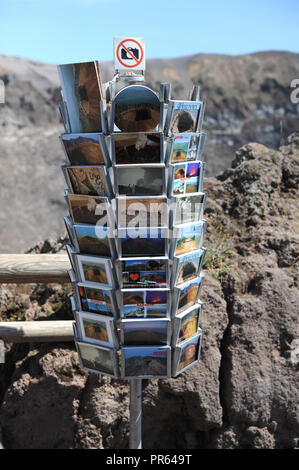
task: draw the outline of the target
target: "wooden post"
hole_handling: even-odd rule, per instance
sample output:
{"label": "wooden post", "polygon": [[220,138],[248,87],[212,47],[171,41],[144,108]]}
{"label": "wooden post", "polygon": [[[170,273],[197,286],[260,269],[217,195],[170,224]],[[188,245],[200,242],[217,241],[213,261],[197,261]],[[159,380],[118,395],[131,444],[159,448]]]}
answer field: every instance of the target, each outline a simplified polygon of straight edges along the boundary
{"label": "wooden post", "polygon": [[0,283],[65,283],[70,282],[68,276],[67,271],[71,269],[69,259],[67,253],[61,254],[0,254]]}
{"label": "wooden post", "polygon": [[130,449],[142,449],[142,379],[131,379],[130,382]]}

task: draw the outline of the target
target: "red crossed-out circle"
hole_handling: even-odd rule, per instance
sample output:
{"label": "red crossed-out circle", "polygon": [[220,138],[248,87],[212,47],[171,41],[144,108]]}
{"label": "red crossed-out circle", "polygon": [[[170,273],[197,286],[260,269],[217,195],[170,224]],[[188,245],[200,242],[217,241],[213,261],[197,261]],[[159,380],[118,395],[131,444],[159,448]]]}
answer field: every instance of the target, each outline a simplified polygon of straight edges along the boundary
{"label": "red crossed-out circle", "polygon": [[[143,51],[143,49],[139,42],[133,39],[127,38],[129,39],[124,39],[118,46],[116,52],[116,56],[121,65],[128,68],[133,68],[137,66],[142,62],[144,54]],[[128,50],[124,44],[124,43],[130,41],[128,42],[133,42],[140,48],[140,52],[141,56],[139,60],[138,61],[134,55],[133,55],[129,49]],[[119,52],[121,47],[123,47],[126,51],[133,59],[136,63],[131,64],[133,65],[128,65],[124,63],[121,59],[119,55]]]}

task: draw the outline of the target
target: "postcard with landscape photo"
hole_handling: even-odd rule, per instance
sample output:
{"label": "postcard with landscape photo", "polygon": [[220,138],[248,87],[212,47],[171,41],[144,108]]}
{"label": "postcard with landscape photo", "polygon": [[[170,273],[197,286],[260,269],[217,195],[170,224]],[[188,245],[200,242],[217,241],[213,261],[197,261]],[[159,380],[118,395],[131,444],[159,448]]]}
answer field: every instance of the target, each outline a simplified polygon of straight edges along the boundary
{"label": "postcard with landscape photo", "polygon": [[192,306],[197,300],[199,295],[200,289],[203,280],[202,276],[197,278],[185,284],[183,284],[179,291],[177,307],[176,314],[177,315],[188,308]]}
{"label": "postcard with landscape photo", "polygon": [[148,346],[152,345],[161,346],[168,344],[168,338],[169,320],[157,320],[154,319],[150,320],[123,320],[121,323],[123,342],[124,346]]}
{"label": "postcard with landscape photo", "polygon": [[123,359],[123,375],[126,377],[167,377],[168,373],[168,365],[170,352],[171,348],[167,346],[158,347],[154,346],[140,347],[131,347],[122,347]]}
{"label": "postcard with landscape photo", "polygon": [[139,227],[156,227],[167,226],[167,216],[168,212],[167,199],[166,197],[153,197],[149,198],[143,197],[131,198],[117,198],[118,218],[119,227],[130,227],[134,226]]}
{"label": "postcard with landscape photo", "polygon": [[113,346],[114,344],[113,336],[112,331],[112,323],[111,318],[104,315],[95,314],[87,312],[77,312],[76,319],[79,323],[79,328],[82,334],[83,341],[106,346]]}
{"label": "postcard with landscape photo", "polygon": [[177,260],[178,261],[177,266],[177,272],[175,285],[178,285],[196,278],[200,273],[201,268],[205,253],[205,250],[199,250],[199,251],[180,256]]}
{"label": "postcard with landscape photo", "polygon": [[77,255],[77,261],[79,269],[79,274],[82,282],[98,284],[106,286],[112,287],[113,283],[112,280],[111,267],[110,260],[94,256]]}
{"label": "postcard with landscape photo", "polygon": [[115,97],[112,106],[112,111],[114,118],[114,122],[118,129],[119,130],[125,132],[150,132],[155,130],[160,121],[160,101],[156,93],[149,88],[141,85],[131,85],[121,90]]}
{"label": "postcard with landscape photo", "polygon": [[178,364],[177,368],[177,372],[181,372],[193,363],[198,361],[199,357],[200,350],[201,334],[199,334],[187,340],[180,345],[180,352]]}
{"label": "postcard with landscape photo", "polygon": [[73,225],[74,228],[79,248],[81,253],[93,254],[105,257],[111,257],[111,253],[109,235],[109,228],[105,227],[88,225]]}
{"label": "postcard with landscape photo", "polygon": [[143,305],[124,305],[122,311],[122,317],[125,318],[145,318],[146,315],[145,308]]}
{"label": "postcard with landscape photo", "polygon": [[[133,311],[132,306],[138,307],[142,309],[144,317],[153,317],[151,318],[167,317],[168,315],[167,306],[168,308],[168,290],[149,290],[148,288],[145,290],[133,290],[121,289],[122,299],[122,316],[127,317],[128,313]],[[141,310],[140,311],[140,317],[141,315]]]}
{"label": "postcard with landscape photo", "polygon": [[165,259],[161,260],[157,259],[150,260],[144,259],[135,259],[133,260],[128,260],[122,261],[122,269],[121,273],[122,287],[127,288],[143,288],[167,287],[167,265]]}
{"label": "postcard with landscape photo", "polygon": [[126,166],[117,166],[116,170],[118,189],[118,195],[137,196],[156,196],[163,195],[165,191],[164,184],[165,170],[163,165],[140,165],[132,167],[133,166],[124,165]]}
{"label": "postcard with landscape photo", "polygon": [[162,142],[163,134],[157,132],[155,133],[114,133],[112,136],[112,142],[114,145],[114,159],[116,164],[132,164],[136,165],[146,163],[161,163],[163,159],[162,151]]}
{"label": "postcard with landscape photo", "polygon": [[76,346],[78,351],[79,357],[83,366],[88,369],[97,371],[105,374],[114,375],[115,373],[115,363],[113,355],[113,350],[109,348],[106,348],[80,342],[76,342]]}
{"label": "postcard with landscape photo", "polygon": [[91,195],[98,196],[109,196],[109,192],[105,183],[107,176],[105,171],[104,166],[68,166],[70,167],[65,167],[71,184],[71,188],[75,194]]}
{"label": "postcard with landscape photo", "polygon": [[64,100],[66,101],[70,123],[71,133],[93,133],[102,131],[102,122],[100,108],[100,101],[103,97],[101,81],[99,74],[99,67],[97,63],[93,62],[88,62],[60,65],[58,68],[60,75]]}
{"label": "postcard with landscape photo", "polygon": [[119,234],[121,250],[121,257],[143,257],[147,256],[156,257],[154,256],[161,257],[165,256],[166,252],[167,241],[165,237],[165,231],[159,228],[146,228],[138,230],[134,228],[133,229],[127,228],[129,229],[120,229]]}
{"label": "postcard with landscape photo", "polygon": [[77,134],[61,134],[61,140],[71,165],[77,166],[84,165],[103,165],[107,162],[104,157],[104,152],[100,140],[100,138],[102,142],[103,137],[101,134],[95,133],[81,133]]}
{"label": "postcard with landscape photo", "polygon": [[78,194],[68,194],[67,197],[69,204],[71,214],[74,224],[79,224],[96,225],[97,223],[105,227],[110,223],[109,216],[109,212],[108,199],[95,196],[89,196]]}
{"label": "postcard with landscape photo", "polygon": [[201,162],[192,162],[188,163],[175,164],[172,168],[172,177],[170,182],[171,186],[170,194],[177,195],[188,193],[195,193],[199,191]]}
{"label": "postcard with landscape photo", "polygon": [[179,134],[174,134],[173,139],[173,143],[170,150],[169,162],[172,164],[176,163],[189,161],[193,161],[197,160],[199,156],[199,152],[201,135],[197,133],[196,134],[190,133],[177,133]]}
{"label": "postcard with landscape photo", "polygon": [[204,193],[200,193],[190,196],[181,196],[176,198],[175,213],[175,217],[174,224],[176,225],[189,223],[194,222],[198,222],[201,218],[203,213],[204,207],[205,195]]}
{"label": "postcard with landscape photo", "polygon": [[170,124],[170,133],[174,134],[179,133],[192,133],[196,132],[199,115],[201,104],[200,102],[190,101],[175,101],[171,103],[172,105],[172,114]]}
{"label": "postcard with landscape photo", "polygon": [[80,300],[83,311],[88,311],[94,313],[101,313],[109,315],[113,315],[113,311],[111,297],[111,291],[100,288],[95,288],[79,285],[77,287]]}
{"label": "postcard with landscape photo", "polygon": [[202,241],[205,228],[205,222],[198,222],[200,223],[191,224],[186,226],[180,227],[175,227],[174,230],[175,245],[174,252],[174,256],[178,256],[194,251],[198,250],[201,246]]}
{"label": "postcard with landscape photo", "polygon": [[176,339],[175,343],[179,344],[197,334],[198,330],[201,310],[201,305],[197,304],[194,308],[192,307],[175,319],[177,332]]}

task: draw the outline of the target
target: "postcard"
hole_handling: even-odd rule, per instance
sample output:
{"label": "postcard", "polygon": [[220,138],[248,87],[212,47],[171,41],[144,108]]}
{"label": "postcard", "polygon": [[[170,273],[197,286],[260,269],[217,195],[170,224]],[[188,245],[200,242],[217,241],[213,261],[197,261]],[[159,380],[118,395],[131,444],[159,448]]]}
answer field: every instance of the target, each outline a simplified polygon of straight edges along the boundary
{"label": "postcard", "polygon": [[168,319],[161,320],[153,319],[147,319],[143,320],[139,319],[135,320],[129,319],[121,320],[120,326],[121,330],[122,344],[126,346],[163,346],[169,344],[170,320]]}
{"label": "postcard", "polygon": [[203,103],[199,101],[188,101],[172,100],[169,102],[165,125],[165,130],[167,134],[195,133],[199,131],[200,117],[201,112],[203,108]]}
{"label": "postcard", "polygon": [[134,196],[159,196],[165,194],[165,168],[163,164],[157,164],[153,165],[147,164],[135,166],[127,165],[117,165],[115,168],[115,172],[117,184],[117,192],[119,195]]}
{"label": "postcard", "polygon": [[104,136],[102,133],[78,133],[76,134],[62,134],[60,138],[66,154],[72,166],[89,165],[109,165],[110,163],[109,155]]}
{"label": "postcard", "polygon": [[140,289],[136,290],[130,289],[121,289],[120,294],[121,294],[120,305],[120,315],[124,318],[146,318],[160,318],[169,316],[168,310],[169,300],[169,289]]}
{"label": "postcard", "polygon": [[118,345],[116,341],[116,332],[115,328],[114,319],[105,315],[96,314],[85,312],[76,312],[76,321],[80,332],[82,336],[83,341],[91,343],[105,346],[110,347],[117,347]]}
{"label": "postcard", "polygon": [[110,188],[110,184],[108,180],[108,175],[106,171],[104,166],[63,166],[62,168],[68,185],[71,190],[76,194],[88,195],[101,196],[110,196],[111,192]]}
{"label": "postcard", "polygon": [[195,222],[199,222],[201,218],[202,219],[205,206],[206,197],[206,193],[198,193],[194,195],[183,196],[179,196],[175,198],[174,217],[174,225],[178,225]]}
{"label": "postcard", "polygon": [[165,288],[168,284],[168,258],[164,257],[162,258],[140,258],[124,259],[120,261],[119,277],[121,282],[121,287],[126,288],[155,288],[160,287]]}
{"label": "postcard", "polygon": [[168,225],[168,212],[167,199],[165,196],[159,197],[144,197],[140,196],[135,198],[125,197],[117,197],[117,203],[118,225],[120,227],[162,227]]}
{"label": "postcard", "polygon": [[132,346],[130,347],[122,347],[122,377],[139,377],[141,378],[166,377],[170,376],[170,364],[171,348],[168,346],[151,346],[137,347]]}
{"label": "postcard", "polygon": [[81,365],[82,367],[91,371],[100,373],[106,375],[117,377],[118,373],[116,351],[113,349],[101,346],[97,346],[80,341],[76,341],[76,346]]}
{"label": "postcard", "polygon": [[[132,132],[150,132],[155,131],[160,121],[160,101],[156,93],[146,86],[140,85],[132,85],[124,88],[117,93],[112,103],[112,122],[116,127],[115,131]],[[114,129],[112,125],[110,129]]]}
{"label": "postcard", "polygon": [[112,269],[111,260],[95,256],[76,255],[76,258],[79,269],[78,272],[78,276],[81,282],[86,283],[90,285],[97,285],[93,287],[106,286],[113,287],[114,285],[112,274]]}
{"label": "postcard", "polygon": [[190,338],[182,343],[176,348],[174,356],[173,375],[176,376],[180,373],[184,372],[186,370],[191,366],[198,362],[200,358],[200,354],[202,334],[201,330],[199,330],[199,334]]}
{"label": "postcard", "polygon": [[183,163],[172,165],[170,166],[168,188],[168,193],[170,197],[172,196],[183,195],[189,193],[196,193],[201,192],[203,184],[203,180],[205,164],[204,162],[197,161],[195,162]]}
{"label": "postcard", "polygon": [[134,228],[118,229],[118,236],[120,247],[119,252],[120,256],[125,258],[130,257],[162,257],[167,254],[167,229],[156,227],[147,228]]}
{"label": "postcard", "polygon": [[105,257],[113,257],[113,249],[112,245],[113,241],[111,238],[111,230],[107,227],[103,227],[96,225],[73,225],[73,227],[75,234],[80,253],[92,254]]}
{"label": "postcard", "polygon": [[116,165],[123,164],[128,164],[137,165],[146,163],[150,164],[161,163],[163,162],[163,142],[164,144],[163,134],[158,132],[153,133],[143,132],[135,133],[132,132],[128,133],[115,133],[111,135],[112,152],[113,160]]}
{"label": "postcard", "polygon": [[72,220],[74,224],[79,224],[94,225],[98,224],[101,226],[106,227],[111,224],[111,206],[108,198],[102,197],[82,195],[80,194],[71,194],[69,190],[65,190],[65,196],[69,209]]}
{"label": "postcard", "polygon": [[203,140],[203,134],[195,133],[178,133],[173,135],[173,139],[172,144],[170,147],[169,156],[166,160],[171,164],[183,162],[194,161],[200,159],[200,151],[203,148],[201,140]]}
{"label": "postcard", "polygon": [[175,318],[174,323],[174,329],[172,341],[174,347],[175,346],[190,338],[198,333],[200,317],[201,315],[202,305],[201,301],[182,313]]}
{"label": "postcard", "polygon": [[194,279],[174,288],[173,309],[173,316],[176,316],[193,305],[198,301],[200,294],[204,277],[203,274],[197,278]]}
{"label": "postcard", "polygon": [[174,226],[173,231],[173,239],[170,252],[170,257],[183,255],[190,252],[195,251],[202,247],[204,237],[206,229],[206,221],[202,220],[202,221],[195,223],[183,225],[180,227]]}
{"label": "postcard", "polygon": [[95,287],[91,287],[87,284],[81,283],[77,283],[75,286],[75,291],[80,303],[81,310],[86,311],[93,313],[99,313],[110,316],[116,316],[117,311],[113,294],[112,289],[107,288]]}
{"label": "postcard", "polygon": [[91,133],[104,131],[102,119],[102,111],[100,106],[100,102],[103,98],[101,79],[99,73],[99,66],[97,62],[83,62],[85,63],[64,64],[58,66],[62,90],[63,97],[67,105],[68,112],[71,130],[72,133]]}
{"label": "postcard", "polygon": [[173,286],[177,286],[189,281],[198,277],[201,271],[204,260],[206,249],[203,248],[197,251],[179,256],[174,258],[172,273],[173,274],[171,284]]}

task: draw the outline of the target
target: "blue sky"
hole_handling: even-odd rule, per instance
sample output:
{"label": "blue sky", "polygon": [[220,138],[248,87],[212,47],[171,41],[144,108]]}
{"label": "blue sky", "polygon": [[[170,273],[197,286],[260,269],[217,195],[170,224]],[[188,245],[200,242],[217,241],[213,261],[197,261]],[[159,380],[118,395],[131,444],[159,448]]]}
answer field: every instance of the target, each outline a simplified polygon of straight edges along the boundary
{"label": "blue sky", "polygon": [[55,64],[94,60],[104,61],[113,59],[113,36],[134,36],[146,38],[146,58],[160,58],[184,56],[200,52],[211,53],[241,54],[263,50],[287,50],[299,53],[299,30],[298,26],[299,8],[299,0],[216,0],[212,1],[192,0],[131,0],[127,2],[120,0],[0,0],[0,54],[13,55]]}

